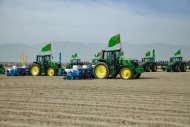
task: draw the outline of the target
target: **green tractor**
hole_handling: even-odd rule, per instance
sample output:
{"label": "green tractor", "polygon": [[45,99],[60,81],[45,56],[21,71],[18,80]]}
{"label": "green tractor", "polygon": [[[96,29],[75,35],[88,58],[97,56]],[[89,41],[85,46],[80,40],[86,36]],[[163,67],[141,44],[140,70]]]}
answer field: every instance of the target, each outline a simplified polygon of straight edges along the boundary
{"label": "green tractor", "polygon": [[94,65],[98,62],[100,55],[100,53],[96,53],[94,56],[94,58],[92,60],[92,65]]}
{"label": "green tractor", "polygon": [[67,69],[72,69],[73,67],[73,65],[81,66],[82,67],[84,65],[89,65],[90,63],[89,62],[85,62],[81,61],[82,60],[78,58],[78,54],[77,53],[73,53],[75,54],[72,54],[71,59],[69,63],[67,63],[66,68]]}
{"label": "green tractor", "polygon": [[0,65],[0,74],[5,74],[5,69],[3,65],[1,63]]}
{"label": "green tractor", "polygon": [[37,55],[36,61],[31,64],[29,68],[30,68],[30,72],[32,76],[36,76],[43,75],[53,76],[58,74],[58,70],[59,72],[61,71],[63,72],[64,71],[62,67],[61,68],[61,63],[55,62],[54,62],[50,59],[52,59],[52,56],[50,55]]}
{"label": "green tractor", "polygon": [[150,51],[145,53],[145,56],[147,57],[143,58],[142,59],[142,60],[140,64],[143,68],[145,72],[151,72],[149,71],[156,72],[157,70],[157,65],[155,59],[155,50],[152,51],[152,57]]}
{"label": "green tractor", "polygon": [[187,66],[186,62],[183,61],[183,57],[179,56],[181,57],[172,57],[170,58],[170,62],[168,64],[166,68],[167,72],[186,72],[187,70]]}
{"label": "green tractor", "polygon": [[124,59],[122,55],[123,55],[123,53],[121,49],[118,49],[114,50],[103,50],[100,52],[100,56],[95,66],[94,67],[94,74],[95,78],[102,79],[112,78],[116,78],[119,73],[121,75],[119,76],[123,79],[135,79],[140,78],[142,71],[143,73],[143,68],[140,67],[137,60],[128,59]]}
{"label": "green tractor", "polygon": [[72,69],[73,67],[73,65],[80,65],[81,66],[85,63],[81,62],[81,60],[80,59],[77,58],[71,59],[69,63],[67,63],[66,68],[67,69]]}

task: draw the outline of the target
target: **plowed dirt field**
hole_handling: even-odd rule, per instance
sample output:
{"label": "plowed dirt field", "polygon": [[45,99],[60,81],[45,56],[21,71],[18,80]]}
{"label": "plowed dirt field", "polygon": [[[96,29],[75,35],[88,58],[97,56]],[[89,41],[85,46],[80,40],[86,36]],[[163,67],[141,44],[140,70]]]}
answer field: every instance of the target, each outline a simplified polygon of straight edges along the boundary
{"label": "plowed dirt field", "polygon": [[44,77],[46,76],[36,77],[29,76],[23,77],[9,77],[1,75],[0,78],[0,127],[48,127],[50,126],[55,127],[57,126],[64,127],[123,127],[127,126],[131,127],[190,127],[190,72],[180,73],[176,73],[158,72],[154,73],[150,72],[151,73],[143,73],[141,79],[137,80],[108,79],[104,80],[65,80],[61,77]]}

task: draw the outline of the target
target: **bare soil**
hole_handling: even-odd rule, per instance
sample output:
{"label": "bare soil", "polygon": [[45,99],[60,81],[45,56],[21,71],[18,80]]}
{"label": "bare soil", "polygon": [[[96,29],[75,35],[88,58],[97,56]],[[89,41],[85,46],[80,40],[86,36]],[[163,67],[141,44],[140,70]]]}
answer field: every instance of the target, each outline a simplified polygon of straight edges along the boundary
{"label": "bare soil", "polygon": [[108,79],[104,80],[65,80],[61,77],[44,77],[46,76],[36,77],[29,76],[21,77],[8,77],[4,75],[0,75],[0,127],[58,127],[56,126],[65,127],[126,127],[184,127],[190,127],[190,72],[180,73],[154,72],[156,73],[149,72],[151,73],[143,73],[141,79],[137,80]]}

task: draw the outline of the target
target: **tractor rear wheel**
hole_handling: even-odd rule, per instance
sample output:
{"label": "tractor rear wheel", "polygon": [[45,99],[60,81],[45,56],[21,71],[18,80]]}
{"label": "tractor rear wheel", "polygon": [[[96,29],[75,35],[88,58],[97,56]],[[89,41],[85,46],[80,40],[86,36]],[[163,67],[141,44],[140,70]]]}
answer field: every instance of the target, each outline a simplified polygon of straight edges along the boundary
{"label": "tractor rear wheel", "polygon": [[187,70],[187,65],[184,63],[182,63],[181,68],[181,72],[186,72]]}
{"label": "tractor rear wheel", "polygon": [[180,70],[180,65],[179,64],[175,64],[174,69],[175,72],[180,72],[181,68]]}
{"label": "tractor rear wheel", "polygon": [[172,70],[172,66],[170,65],[169,64],[166,68],[167,73],[168,72],[171,72]]}
{"label": "tractor rear wheel", "polygon": [[38,64],[32,64],[30,67],[30,71],[32,76],[39,76],[40,74],[40,68]]}
{"label": "tractor rear wheel", "polygon": [[109,69],[107,64],[103,62],[100,62],[96,64],[94,70],[94,74],[95,78],[102,79],[107,79],[109,76]]}
{"label": "tractor rear wheel", "polygon": [[49,67],[47,70],[47,75],[50,76],[55,76],[56,72],[55,74],[55,69],[53,67]]}
{"label": "tractor rear wheel", "polygon": [[145,72],[150,72],[151,70],[150,65],[148,63],[145,67]]}
{"label": "tractor rear wheel", "polygon": [[133,79],[134,77],[134,71],[128,67],[122,67],[120,70],[120,77],[123,79]]}
{"label": "tractor rear wheel", "polygon": [[156,72],[157,70],[157,65],[155,64],[153,64],[151,68],[152,72]]}

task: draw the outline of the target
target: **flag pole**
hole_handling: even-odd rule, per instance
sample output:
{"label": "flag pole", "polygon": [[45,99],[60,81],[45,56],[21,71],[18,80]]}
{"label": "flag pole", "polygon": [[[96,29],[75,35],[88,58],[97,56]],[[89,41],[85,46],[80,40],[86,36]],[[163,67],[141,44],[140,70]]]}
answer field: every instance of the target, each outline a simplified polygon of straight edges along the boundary
{"label": "flag pole", "polygon": [[122,51],[122,46],[120,41],[120,46]]}
{"label": "flag pole", "polygon": [[50,42],[51,48],[51,57],[52,55],[52,46]]}

